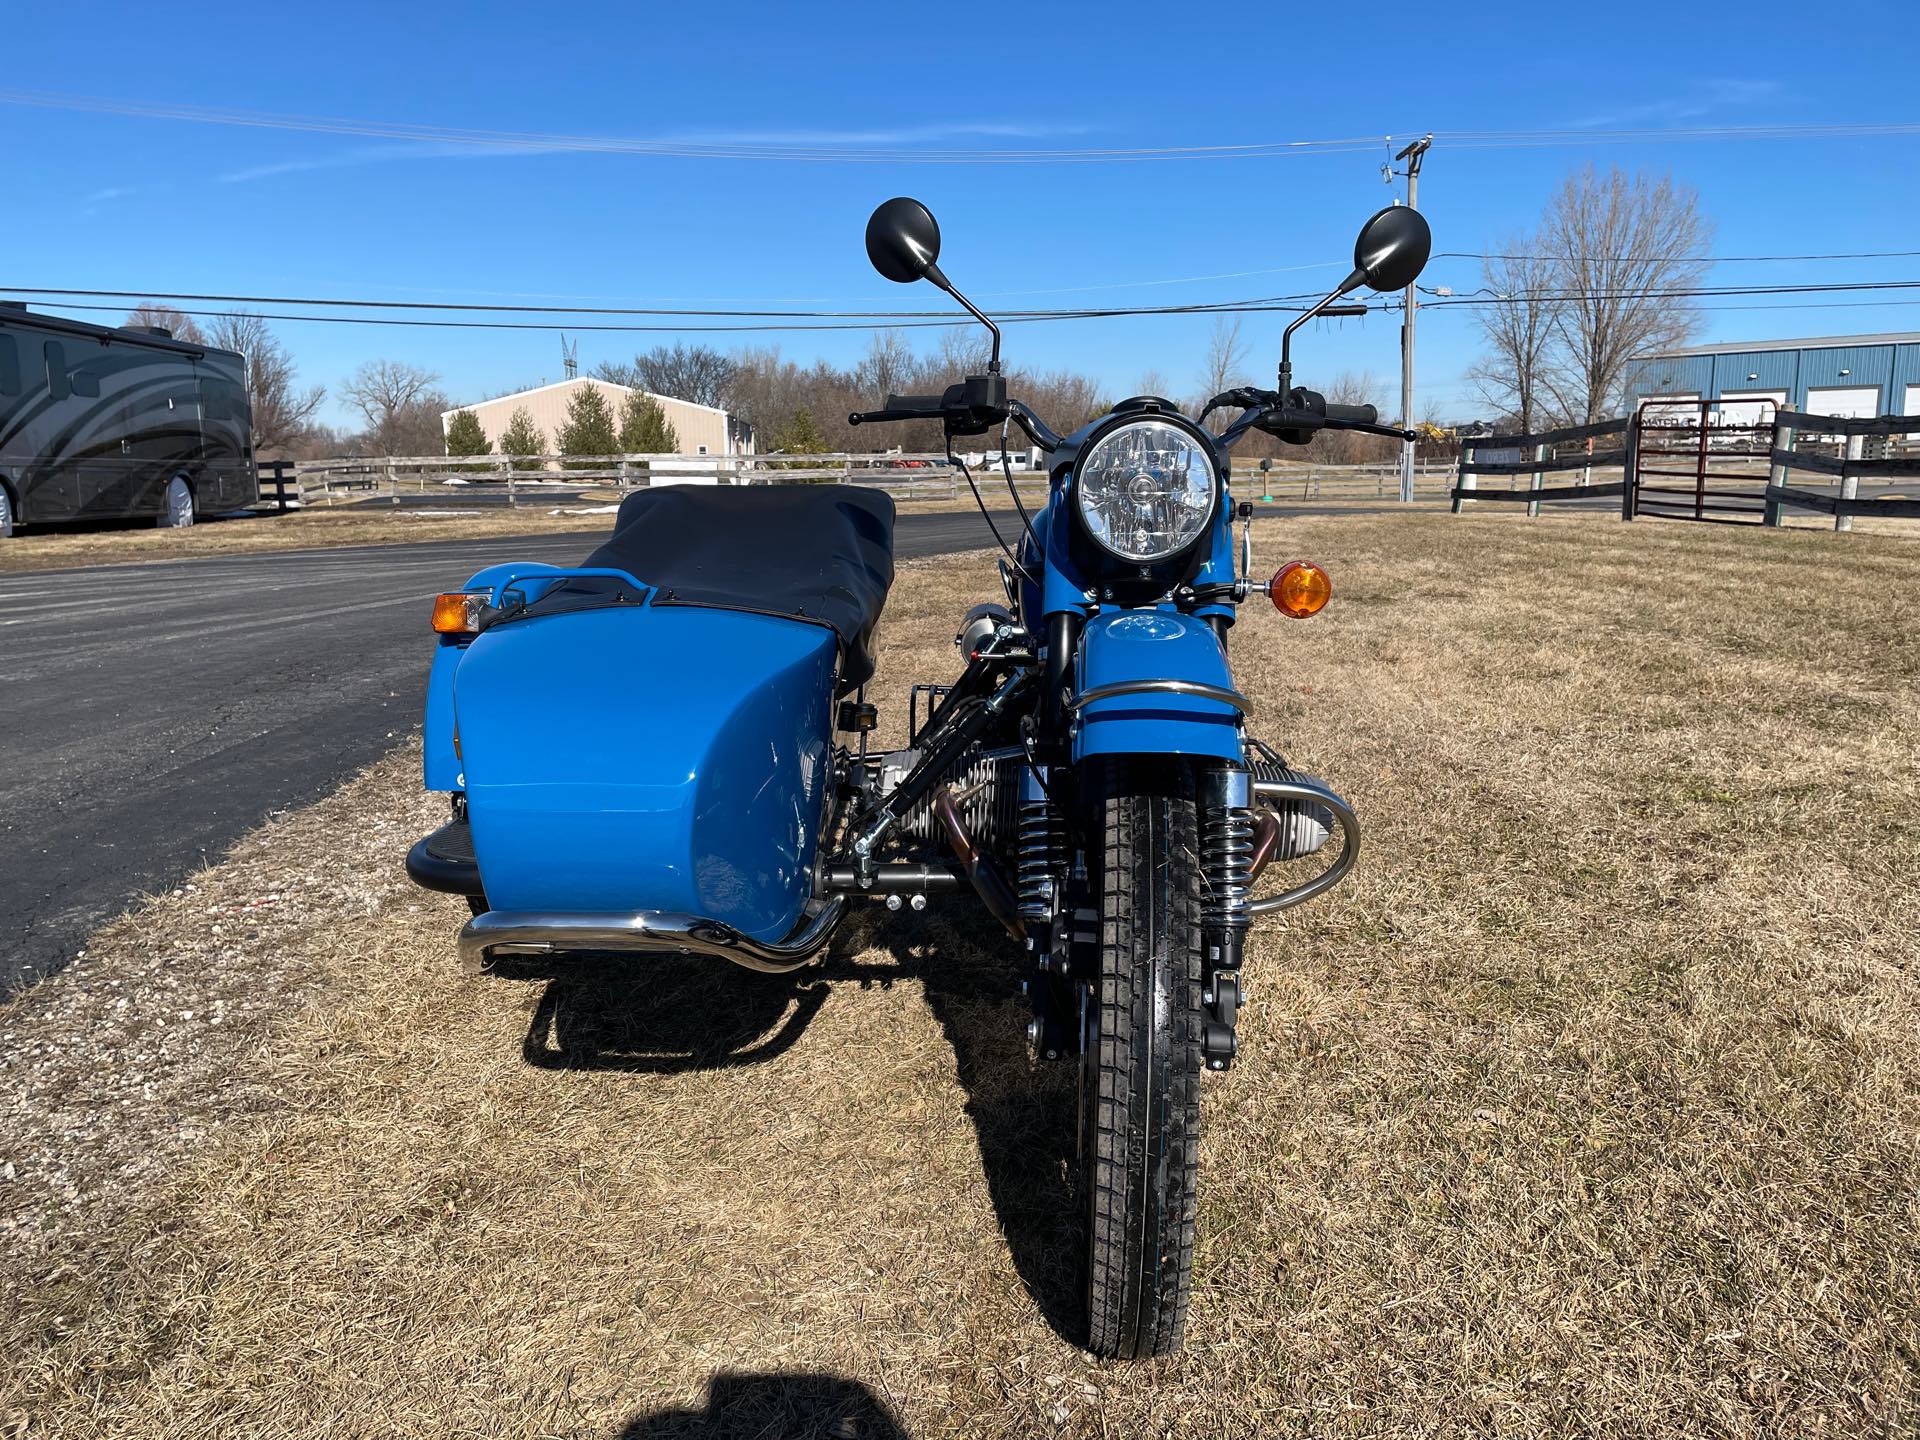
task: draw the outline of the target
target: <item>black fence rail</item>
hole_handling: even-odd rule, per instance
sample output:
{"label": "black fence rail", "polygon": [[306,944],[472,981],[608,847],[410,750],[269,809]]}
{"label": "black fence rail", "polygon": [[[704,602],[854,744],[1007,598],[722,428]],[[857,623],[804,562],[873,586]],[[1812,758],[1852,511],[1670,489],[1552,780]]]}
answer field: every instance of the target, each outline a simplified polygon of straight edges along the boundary
{"label": "black fence rail", "polygon": [[270,506],[278,513],[284,514],[300,505],[300,488],[295,462],[286,460],[256,461],[262,509]]}
{"label": "black fence rail", "polygon": [[[1920,519],[1920,498],[1900,496],[1859,497],[1859,481],[1920,479],[1920,457],[1894,455],[1869,457],[1864,453],[1868,439],[1920,436],[1920,416],[1830,417],[1785,410],[1776,415],[1769,478],[1764,494],[1766,525],[1779,526],[1783,509],[1802,509],[1834,516],[1836,532],[1850,531],[1855,517]],[[1795,469],[1837,478],[1837,490],[1823,492],[1792,486],[1788,482]],[[1806,443],[1839,440],[1838,453],[1830,455]]]}
{"label": "black fence rail", "polygon": [[[1633,471],[1634,430],[1629,416],[1535,433],[1464,438],[1457,480],[1451,493],[1453,513],[1459,514],[1466,501],[1525,503],[1530,516],[1539,516],[1541,504],[1559,501],[1591,501],[1609,498],[1629,499],[1627,478]],[[1480,488],[1480,477],[1512,477],[1529,475],[1528,487]],[[1546,475],[1580,471],[1582,479],[1571,485],[1546,485]],[[1592,471],[1621,466],[1623,479],[1593,483]],[[1602,449],[1602,441],[1617,441]]]}

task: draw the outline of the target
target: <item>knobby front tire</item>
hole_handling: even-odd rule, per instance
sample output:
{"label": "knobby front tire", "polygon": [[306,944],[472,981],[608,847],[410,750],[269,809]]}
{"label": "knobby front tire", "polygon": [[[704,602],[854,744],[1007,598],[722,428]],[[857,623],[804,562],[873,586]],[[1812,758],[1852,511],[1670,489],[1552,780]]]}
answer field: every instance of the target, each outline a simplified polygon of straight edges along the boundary
{"label": "knobby front tire", "polygon": [[1083,1080],[1085,1154],[1082,1161],[1087,1213],[1087,1295],[1090,1349],[1103,1357],[1140,1358],[1172,1352],[1182,1344],[1195,1236],[1202,1017],[1201,903],[1196,812],[1191,799],[1122,794],[1104,802],[1101,874],[1099,975],[1090,1006],[1094,1022]]}

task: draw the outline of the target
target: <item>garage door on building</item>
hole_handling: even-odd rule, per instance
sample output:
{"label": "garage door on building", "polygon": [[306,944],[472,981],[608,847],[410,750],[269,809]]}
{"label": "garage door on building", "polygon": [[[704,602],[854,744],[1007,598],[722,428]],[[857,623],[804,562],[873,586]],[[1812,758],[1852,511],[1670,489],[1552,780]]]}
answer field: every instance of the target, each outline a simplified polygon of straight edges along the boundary
{"label": "garage door on building", "polygon": [[1880,392],[1878,386],[1843,386],[1839,387],[1814,387],[1809,389],[1806,409],[1809,413],[1840,418],[1865,418],[1880,415]]}
{"label": "garage door on building", "polygon": [[1723,426],[1750,426],[1770,422],[1775,411],[1786,406],[1788,392],[1784,390],[1746,390],[1724,392],[1719,399],[1719,423]]}

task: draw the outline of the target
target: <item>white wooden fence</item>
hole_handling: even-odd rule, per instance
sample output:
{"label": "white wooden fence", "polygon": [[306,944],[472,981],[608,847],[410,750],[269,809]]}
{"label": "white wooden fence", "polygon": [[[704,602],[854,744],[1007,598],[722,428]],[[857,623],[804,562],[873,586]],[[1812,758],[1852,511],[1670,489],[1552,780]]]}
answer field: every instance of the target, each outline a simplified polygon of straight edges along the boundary
{"label": "white wooden fence", "polygon": [[[965,479],[943,454],[869,453],[722,456],[690,455],[358,457],[297,462],[289,487],[297,488],[300,505],[310,506],[378,500],[398,504],[408,497],[457,495],[466,487],[514,505],[548,503],[560,498],[577,499],[582,491],[622,492],[651,485],[831,482],[876,486],[900,497],[949,497],[965,493]],[[976,482],[1005,490],[999,452],[961,457],[972,468]],[[1013,474],[1023,498],[1046,493],[1046,473],[1021,468],[1025,453],[1012,456]]]}

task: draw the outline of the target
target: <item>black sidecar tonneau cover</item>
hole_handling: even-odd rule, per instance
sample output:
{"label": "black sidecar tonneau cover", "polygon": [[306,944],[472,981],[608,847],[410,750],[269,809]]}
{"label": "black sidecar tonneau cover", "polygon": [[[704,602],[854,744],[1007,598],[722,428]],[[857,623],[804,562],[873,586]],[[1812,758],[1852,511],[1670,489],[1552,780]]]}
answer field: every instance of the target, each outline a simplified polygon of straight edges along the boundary
{"label": "black sidecar tonneau cover", "polygon": [[585,560],[585,566],[621,569],[658,590],[654,603],[709,606],[797,619],[828,626],[837,633],[841,649],[840,688],[847,690],[864,683],[873,673],[872,641],[893,575],[894,502],[886,493],[855,485],[678,485],[636,492],[621,503],[612,537]]}

